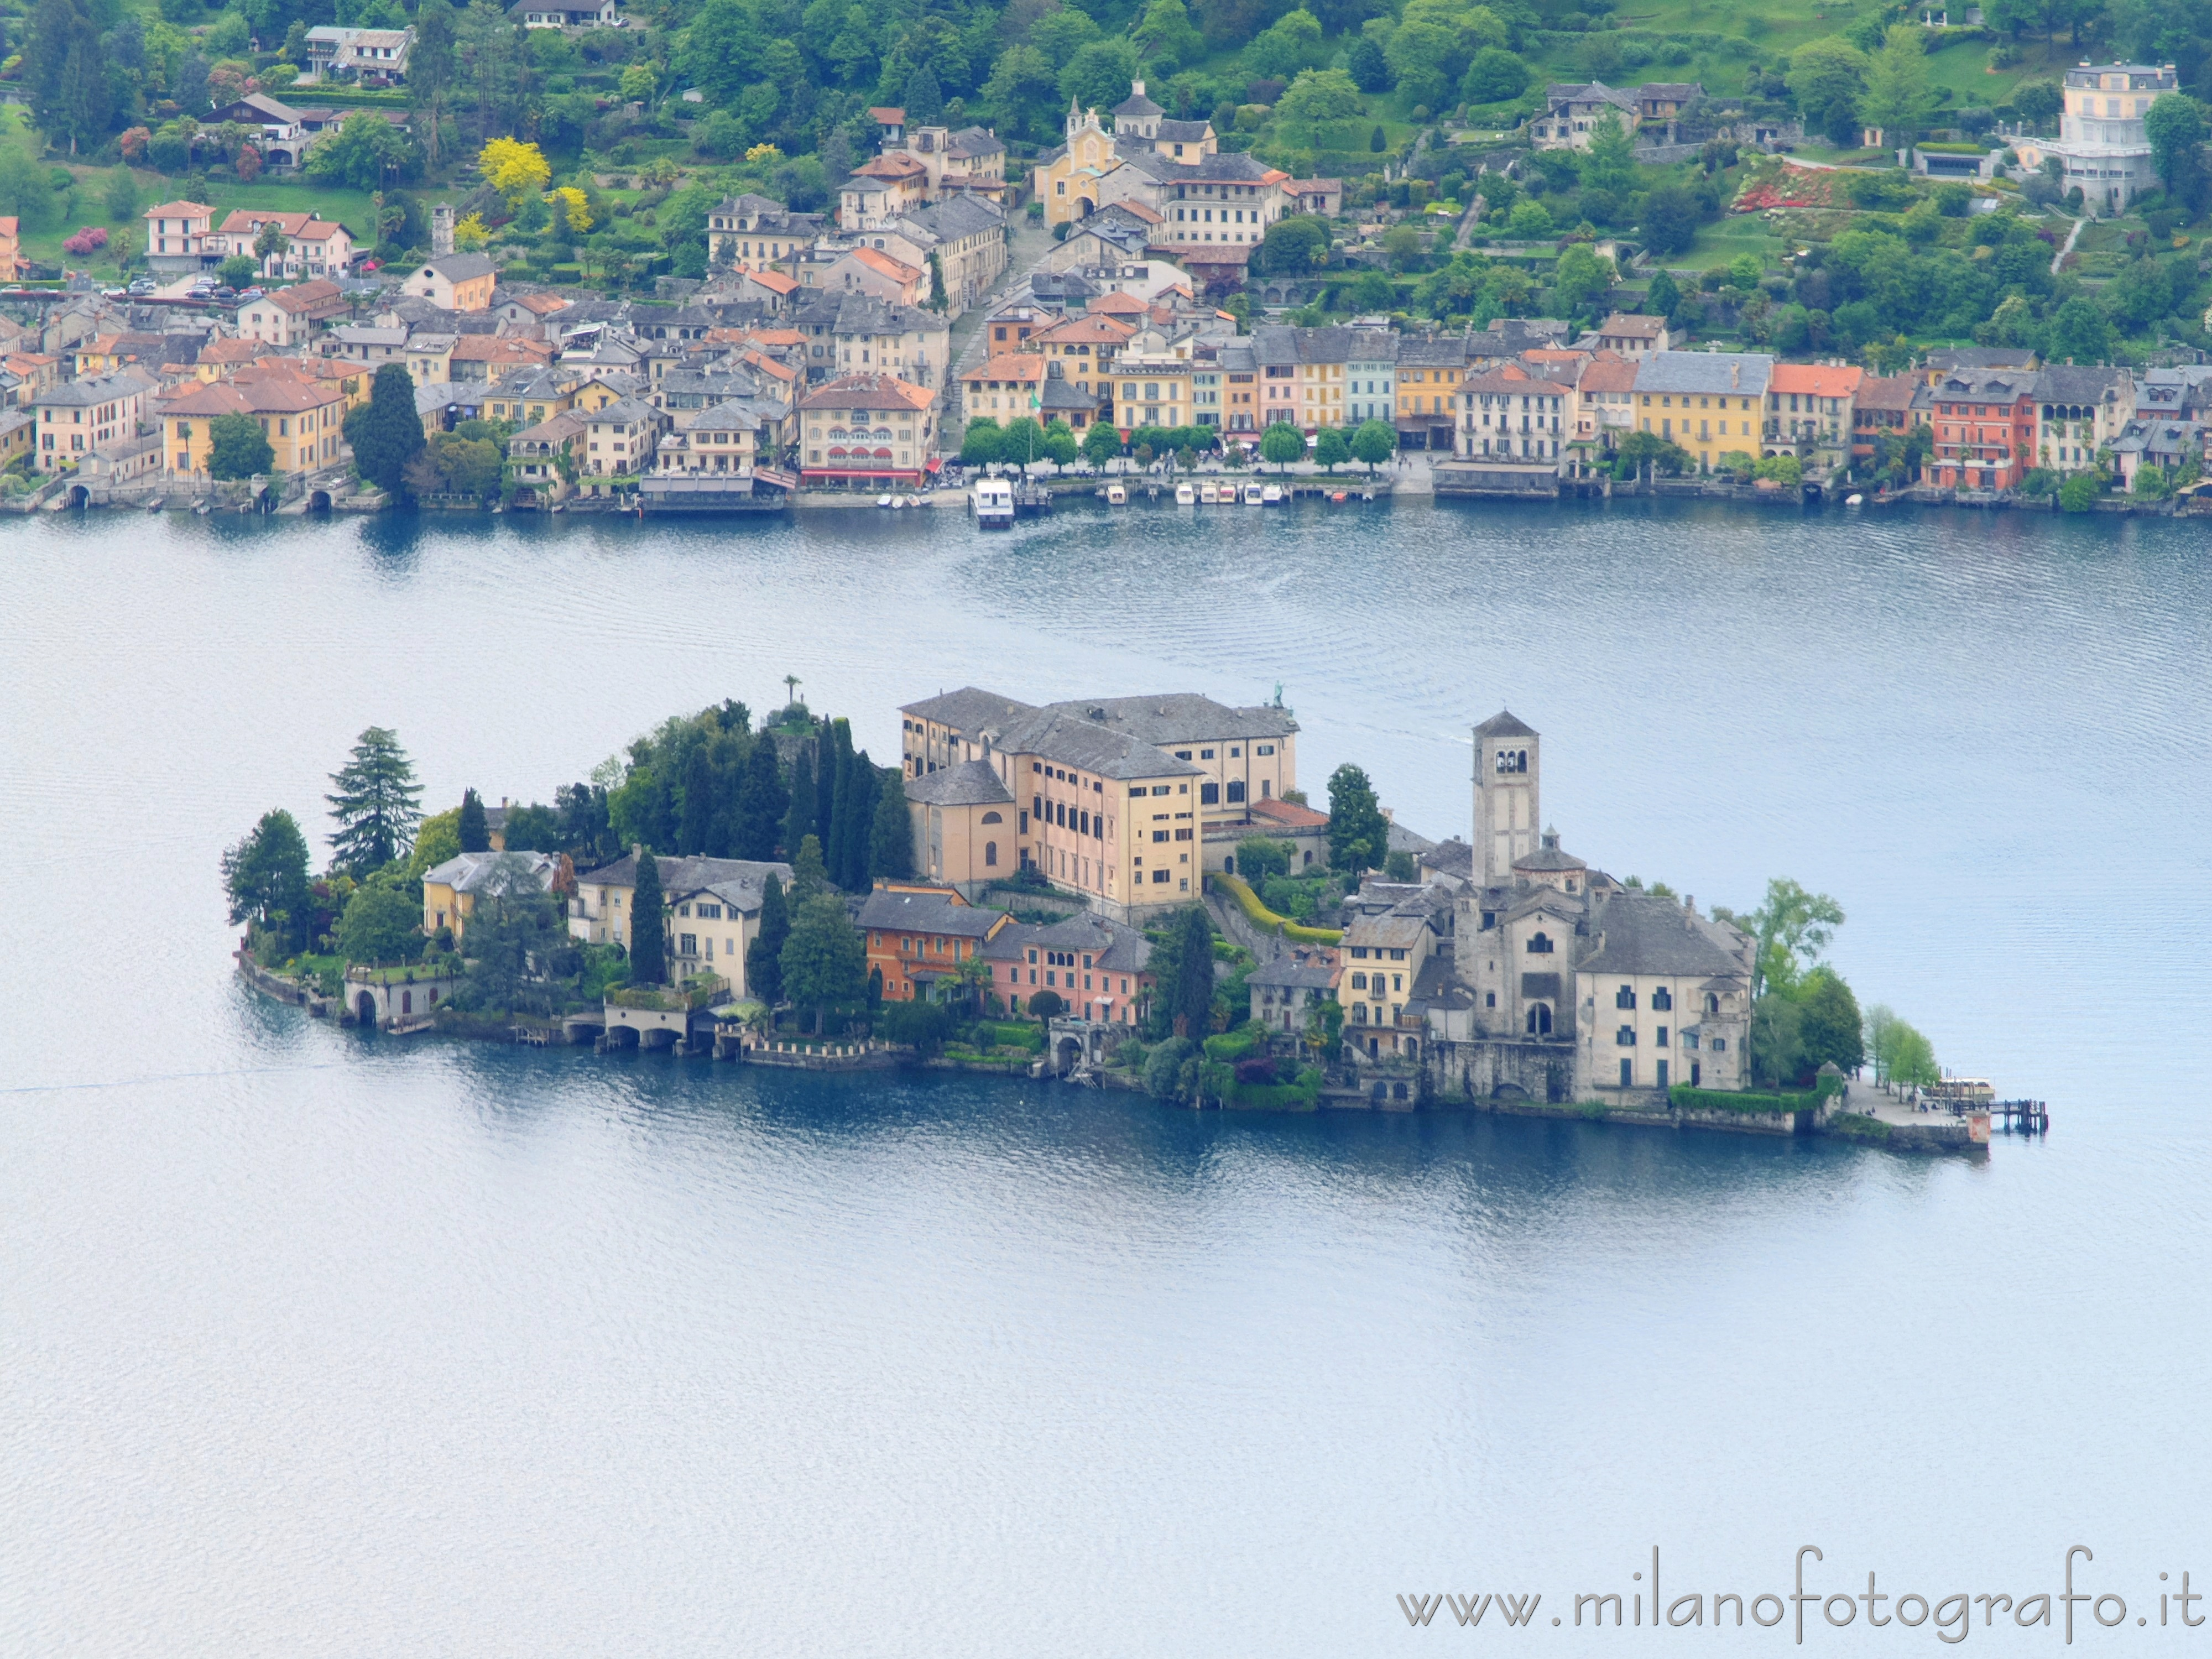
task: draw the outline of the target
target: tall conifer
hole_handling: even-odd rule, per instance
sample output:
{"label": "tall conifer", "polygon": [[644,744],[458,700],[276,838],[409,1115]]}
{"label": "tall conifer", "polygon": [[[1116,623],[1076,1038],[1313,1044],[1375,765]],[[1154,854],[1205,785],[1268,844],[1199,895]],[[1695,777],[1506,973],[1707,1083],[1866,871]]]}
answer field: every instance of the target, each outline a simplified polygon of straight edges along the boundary
{"label": "tall conifer", "polygon": [[736,810],[736,856],[747,860],[767,860],[775,858],[784,814],[789,804],[773,737],[763,733],[755,740],[738,791]]}
{"label": "tall conifer", "polygon": [[633,894],[630,933],[631,979],[639,984],[660,984],[666,977],[665,912],[665,904],[657,862],[649,850],[640,851]]}
{"label": "tall conifer", "polygon": [[815,834],[817,813],[814,760],[811,744],[801,744],[795,752],[792,764],[787,810],[783,827],[782,845],[787,859],[795,858],[801,843],[807,836]]}

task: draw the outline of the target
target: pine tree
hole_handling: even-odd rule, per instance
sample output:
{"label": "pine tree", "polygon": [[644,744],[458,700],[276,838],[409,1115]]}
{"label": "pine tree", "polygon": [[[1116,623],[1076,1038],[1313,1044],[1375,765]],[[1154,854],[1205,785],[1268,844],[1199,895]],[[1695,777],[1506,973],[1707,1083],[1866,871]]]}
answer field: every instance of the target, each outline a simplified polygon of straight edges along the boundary
{"label": "pine tree", "polygon": [[1337,769],[1329,780],[1329,830],[1331,867],[1341,873],[1355,877],[1367,870],[1380,867],[1388,853],[1388,821],[1383,817],[1370,781],[1362,769],[1347,763]]}
{"label": "pine tree", "polygon": [[292,815],[279,808],[264,815],[250,835],[222,854],[222,866],[231,923],[252,922],[276,939],[288,952],[303,948],[312,902],[307,842]]}
{"label": "pine tree", "polygon": [[738,858],[766,861],[775,857],[778,836],[788,803],[773,738],[764,733],[755,740],[738,790],[736,805],[735,848]]}
{"label": "pine tree", "polygon": [[870,877],[899,879],[911,876],[913,869],[913,830],[905,794],[903,773],[887,768],[877,778],[870,854]]}
{"label": "pine tree", "polygon": [[471,787],[465,792],[458,824],[458,831],[460,850],[465,854],[490,851],[489,830],[483,806],[477,791]]}
{"label": "pine tree", "polygon": [[814,759],[811,744],[801,744],[793,757],[788,798],[788,807],[783,827],[781,844],[788,858],[795,858],[802,841],[815,833],[816,814]]}
{"label": "pine tree", "polygon": [[665,917],[665,904],[658,865],[650,851],[640,850],[633,893],[630,927],[630,976],[635,983],[656,984],[665,981],[667,971]]}
{"label": "pine tree", "polygon": [[759,933],[746,951],[746,994],[772,1006],[782,999],[782,984],[780,955],[789,932],[788,913],[782,883],[771,872],[764,882]]}
{"label": "pine tree", "polygon": [[362,732],[347,765],[331,778],[338,793],[325,798],[340,828],[331,841],[337,866],[359,880],[404,854],[411,845],[414,831],[422,818],[419,802],[422,792],[410,760],[390,729],[371,726]]}

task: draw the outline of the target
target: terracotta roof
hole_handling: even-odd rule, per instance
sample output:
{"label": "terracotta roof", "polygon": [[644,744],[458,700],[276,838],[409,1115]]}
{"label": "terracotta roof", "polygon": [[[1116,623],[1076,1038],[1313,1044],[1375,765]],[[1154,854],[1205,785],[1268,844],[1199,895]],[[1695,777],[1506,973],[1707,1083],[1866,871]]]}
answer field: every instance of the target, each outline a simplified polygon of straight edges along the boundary
{"label": "terracotta roof", "polygon": [[206,216],[212,214],[212,207],[187,200],[179,199],[147,209],[142,216],[148,218]]}
{"label": "terracotta roof", "polygon": [[1149,309],[1145,302],[1126,293],[1116,290],[1098,296],[1091,301],[1085,310],[1091,315],[1143,315]]}
{"label": "terracotta roof", "polygon": [[1024,351],[1004,353],[991,358],[980,368],[963,375],[963,380],[971,386],[981,382],[1012,383],[1024,385],[1041,380],[1044,375],[1044,359],[1037,354]]}
{"label": "terracotta roof", "polygon": [[1863,370],[1856,367],[1838,367],[1830,365],[1777,363],[1771,371],[1769,386],[1770,392],[1805,394],[1833,398],[1855,398],[1864,379]]}
{"label": "terracotta roof", "polygon": [[1255,818],[1269,821],[1291,830],[1310,830],[1325,829],[1330,821],[1328,815],[1310,807],[1273,798],[1248,801],[1248,815]]}
{"label": "terracotta roof", "polygon": [[853,250],[853,258],[881,274],[902,283],[910,283],[920,278],[923,273],[922,270],[896,258],[880,250],[864,246]]}
{"label": "terracotta roof", "polygon": [[744,273],[747,279],[780,295],[787,295],[799,286],[796,279],[781,272],[763,270],[753,270]]}
{"label": "terracotta roof", "polygon": [[1659,317],[1616,312],[1608,315],[1597,331],[1602,335],[1620,335],[1648,339],[1655,337],[1665,326],[1664,319]]}
{"label": "terracotta roof", "polygon": [[811,409],[856,409],[888,407],[902,403],[916,410],[928,409],[933,399],[933,392],[889,374],[855,374],[841,377],[817,388],[802,398],[802,407]]}
{"label": "terracotta roof", "polygon": [[264,343],[247,339],[220,338],[209,342],[201,350],[198,362],[204,364],[245,363],[255,361],[265,349]]}
{"label": "terracotta roof", "polygon": [[512,302],[541,317],[550,315],[569,307],[574,302],[562,296],[547,294],[514,295]]}

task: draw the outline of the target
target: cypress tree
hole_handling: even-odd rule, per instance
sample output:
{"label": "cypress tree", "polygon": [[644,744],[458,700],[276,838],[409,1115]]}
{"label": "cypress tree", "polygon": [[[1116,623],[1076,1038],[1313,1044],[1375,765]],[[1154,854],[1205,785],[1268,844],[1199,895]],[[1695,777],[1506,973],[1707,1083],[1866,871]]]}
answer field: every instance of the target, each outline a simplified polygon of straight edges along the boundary
{"label": "cypress tree", "polygon": [[666,975],[665,915],[665,904],[657,862],[650,852],[641,848],[633,892],[630,936],[631,979],[639,984],[663,983]]}
{"label": "cypress tree", "polygon": [[814,836],[809,835],[803,839],[799,850],[791,861],[794,872],[789,896],[794,906],[820,895],[828,884],[828,878],[819,844]]}
{"label": "cypress tree", "polygon": [[772,1006],[781,999],[781,951],[789,933],[788,914],[784,889],[780,880],[771,873],[764,882],[759,933],[747,949],[745,993]]}
{"label": "cypress tree", "polygon": [[465,854],[490,851],[489,832],[484,809],[477,792],[471,787],[465,791],[458,823],[458,833],[460,850]]}
{"label": "cypress tree", "polygon": [[747,860],[769,860],[775,857],[781,828],[788,803],[773,738],[764,734],[755,741],[738,789],[736,810],[736,856]]}
{"label": "cypress tree", "polygon": [[1183,913],[1178,929],[1180,950],[1177,955],[1176,980],[1171,990],[1174,1025],[1176,1035],[1202,1041],[1209,1031],[1215,988],[1212,924],[1203,907],[1193,905]]}
{"label": "cypress tree", "polygon": [[817,785],[822,822],[819,832],[826,869],[833,884],[843,885],[843,803],[850,787],[849,769],[840,754],[833,727],[825,744]]}
{"label": "cypress tree", "polygon": [[840,805],[839,884],[850,891],[866,891],[870,883],[869,854],[872,840],[875,770],[864,750],[856,755],[848,767],[847,781]]}
{"label": "cypress tree", "polygon": [[851,754],[848,722],[840,720],[823,721],[822,740],[817,750],[817,822],[814,831],[826,850],[830,846],[836,824],[836,789],[842,786],[845,765]]}
{"label": "cypress tree", "polygon": [[692,855],[705,854],[711,834],[715,802],[715,769],[703,744],[693,748],[685,766],[683,781],[683,800],[677,843],[678,853]]}
{"label": "cypress tree", "polygon": [[794,754],[791,769],[787,812],[784,822],[781,844],[787,858],[795,859],[802,842],[815,832],[816,812],[814,763],[811,745],[801,744]]}
{"label": "cypress tree", "polygon": [[902,772],[887,768],[877,776],[870,852],[870,876],[899,880],[912,875],[913,833]]}

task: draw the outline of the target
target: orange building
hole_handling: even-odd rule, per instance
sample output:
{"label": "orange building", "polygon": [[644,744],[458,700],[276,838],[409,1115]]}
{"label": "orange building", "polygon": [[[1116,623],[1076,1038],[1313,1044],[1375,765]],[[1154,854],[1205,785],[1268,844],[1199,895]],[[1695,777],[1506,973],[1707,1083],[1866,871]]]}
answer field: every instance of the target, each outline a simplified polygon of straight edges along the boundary
{"label": "orange building", "polygon": [[1013,922],[1008,912],[972,907],[952,888],[879,882],[861,905],[857,921],[864,934],[871,978],[879,975],[884,1000],[941,1000],[962,984],[962,965],[975,959],[984,943]]}

